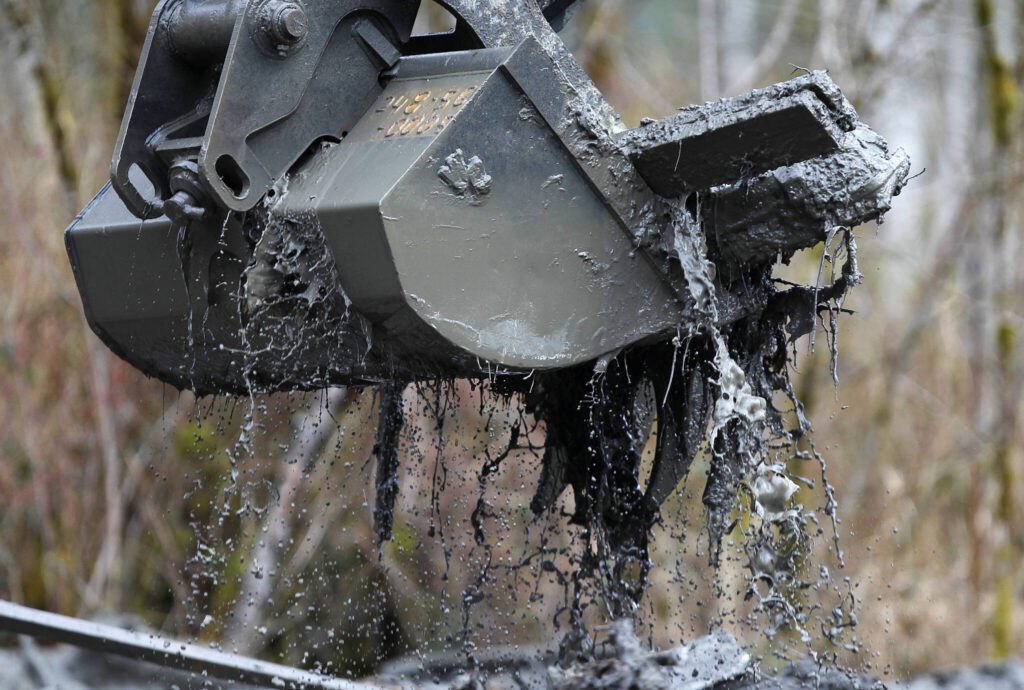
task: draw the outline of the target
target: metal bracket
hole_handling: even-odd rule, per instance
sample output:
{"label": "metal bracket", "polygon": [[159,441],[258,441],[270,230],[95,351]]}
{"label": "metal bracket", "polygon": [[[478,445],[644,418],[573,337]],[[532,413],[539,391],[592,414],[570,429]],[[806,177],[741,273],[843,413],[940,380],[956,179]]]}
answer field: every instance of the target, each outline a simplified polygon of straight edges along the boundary
{"label": "metal bracket", "polygon": [[[313,143],[322,138],[343,139],[379,93],[381,74],[396,64],[410,38],[420,0],[163,0],[154,14],[113,159],[111,175],[113,186],[133,214],[144,219],[175,214],[183,207],[198,209],[209,204],[239,212],[253,209]],[[576,0],[532,0],[514,3],[474,0],[440,0],[484,46],[517,45],[524,35],[559,28]],[[176,169],[182,165],[196,168],[203,195],[175,187]]]}
{"label": "metal bracket", "polygon": [[142,219],[162,215],[165,202],[181,190],[173,189],[171,171],[178,161],[190,160],[198,164],[198,174],[209,197],[219,206],[236,211],[251,210],[313,143],[325,137],[343,138],[380,91],[380,74],[393,65],[411,32],[419,0],[165,0],[155,11],[112,163],[112,184],[131,211]]}
{"label": "metal bracket", "polygon": [[239,23],[226,62],[199,161],[200,173],[216,200],[231,210],[246,211],[255,206],[311,144],[324,137],[342,138],[355,125],[379,93],[381,72],[392,67],[400,46],[408,40],[415,15],[415,0],[304,0],[309,30],[293,54],[268,51],[261,26],[268,2],[250,2]]}

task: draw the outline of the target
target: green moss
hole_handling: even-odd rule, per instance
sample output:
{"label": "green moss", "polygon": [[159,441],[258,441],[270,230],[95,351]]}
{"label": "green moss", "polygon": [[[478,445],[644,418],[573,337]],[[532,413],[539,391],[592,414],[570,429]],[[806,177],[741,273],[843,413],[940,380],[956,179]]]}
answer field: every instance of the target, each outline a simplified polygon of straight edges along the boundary
{"label": "green moss", "polygon": [[[995,609],[993,613],[992,628],[994,657],[1005,660],[1016,651],[1014,635],[1014,619],[1016,575],[1021,555],[1012,538],[996,552],[997,577]],[[1008,530],[1011,535],[1016,531],[1016,489],[1018,482],[1017,470],[1013,461],[1012,433],[1009,429],[999,434],[995,451],[994,468],[999,489],[997,518]],[[1003,320],[997,325],[996,344],[999,368],[1005,378],[1011,377],[1013,372],[1017,342],[1016,330],[1008,320]],[[1011,420],[1003,420],[1012,425]]]}
{"label": "green moss", "polygon": [[201,461],[216,456],[221,447],[217,440],[217,431],[201,420],[194,420],[180,426],[175,431],[175,450],[179,456],[193,462]]}
{"label": "green moss", "polygon": [[389,546],[396,557],[401,555],[414,553],[421,545],[421,541],[418,533],[414,527],[408,523],[404,522],[396,525],[393,531],[393,536]]}
{"label": "green moss", "polygon": [[991,26],[994,20],[995,10],[991,0],[979,0],[976,4],[976,15],[979,26],[984,27]]}
{"label": "green moss", "polygon": [[1009,146],[1014,139],[1021,98],[1020,88],[1015,78],[1012,67],[999,52],[995,32],[996,12],[992,0],[976,0],[976,17],[983,34],[983,66],[992,131],[996,143],[1002,146]]}
{"label": "green moss", "polygon": [[[999,518],[1009,526],[1013,526],[1016,511],[1015,500],[1015,491],[1017,483],[1017,474],[1012,455],[1011,438],[1012,432],[1008,430],[1004,433],[1000,434],[995,453],[994,464],[1000,488],[999,509]],[[1012,375],[1017,344],[1016,329],[1006,320],[1002,320],[997,328],[996,342],[999,366],[1003,376],[1008,378]]]}
{"label": "green moss", "polygon": [[998,581],[996,593],[996,606],[993,618],[993,640],[994,646],[993,655],[996,660],[1004,660],[1010,657],[1015,651],[1013,628],[1014,589],[1014,579],[1012,575],[1006,574]]}
{"label": "green moss", "polygon": [[997,349],[1000,364],[1003,368],[1007,368],[1012,362],[1017,346],[1017,335],[1016,330],[1008,320],[1002,320],[998,326],[996,339]]}

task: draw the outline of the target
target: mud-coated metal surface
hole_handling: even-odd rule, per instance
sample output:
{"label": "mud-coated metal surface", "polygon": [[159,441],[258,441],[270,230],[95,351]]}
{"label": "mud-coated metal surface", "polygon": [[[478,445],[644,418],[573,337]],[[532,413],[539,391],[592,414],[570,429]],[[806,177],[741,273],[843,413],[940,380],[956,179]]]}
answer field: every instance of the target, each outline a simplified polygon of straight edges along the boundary
{"label": "mud-coated metal surface", "polygon": [[[166,0],[155,14],[115,154],[112,180],[131,211],[142,217],[150,217],[170,195],[169,169],[181,157],[196,157],[205,190],[218,205],[238,212],[253,208],[311,144],[323,137],[340,138],[354,125],[379,90],[379,72],[392,66],[411,31],[418,0],[306,0],[302,5],[304,34],[292,44],[285,44],[267,25],[267,15],[276,0],[252,0],[242,3],[214,2],[217,12],[195,9],[195,0]],[[131,172],[135,166],[156,188],[152,197],[140,191],[140,176]],[[228,22],[232,28],[228,46],[222,43]]]}
{"label": "mud-coated metal surface", "polygon": [[[113,158],[111,181],[133,214],[142,218],[156,217],[176,190],[172,189],[173,166],[184,159],[197,162],[207,198],[191,198],[199,207],[211,203],[237,211],[251,210],[313,142],[325,137],[340,139],[351,129],[379,90],[379,75],[397,62],[409,40],[420,0],[162,0],[154,13]],[[515,17],[495,14],[502,3],[456,1],[452,8],[460,19],[459,31],[432,37],[428,44],[432,52],[487,46],[513,46],[517,41],[496,39],[495,22],[511,22]],[[527,0],[531,18],[550,30],[548,22],[560,29],[576,0]],[[281,27],[286,16],[291,19],[294,34]]]}
{"label": "mud-coated metal surface", "polygon": [[[381,59],[391,44],[376,22],[346,14],[343,44],[367,60],[355,72],[380,75],[342,110],[319,98],[318,122],[352,120],[340,141],[315,148],[245,216],[217,206],[184,227],[160,216],[144,222],[108,188],[68,230],[67,242],[90,324],[112,349],[147,374],[200,393],[295,389],[402,378],[491,375],[578,366],[639,343],[669,338],[699,305],[685,265],[694,258],[679,252],[684,271],[662,254],[656,199],[641,173],[666,196],[719,184],[701,210],[712,248],[724,268],[774,258],[821,241],[831,223],[853,223],[880,214],[905,177],[907,161],[887,156],[882,139],[872,139],[828,77],[816,74],[730,100],[688,110],[607,141],[581,126],[580,94],[593,87],[584,79],[553,79],[554,72],[573,75],[571,57],[541,42],[554,36],[545,19],[524,8],[508,10],[542,26],[516,46]],[[243,58],[238,35],[221,89],[242,111],[256,87],[241,91],[265,56]],[[488,34],[497,15],[484,16],[467,5],[460,7],[495,44],[511,42],[523,28],[506,26],[503,34]],[[722,324],[747,312],[742,300],[720,294]],[[209,126],[206,156],[229,126]],[[274,94],[253,118],[281,107]],[[278,143],[280,169],[293,149]],[[828,192],[816,197],[806,191],[811,184]],[[298,284],[303,300],[288,296]],[[335,83],[314,78],[317,89]],[[326,292],[309,300],[314,285]]]}
{"label": "mud-coated metal surface", "polygon": [[[325,251],[322,238],[308,236],[317,226],[284,217],[275,222],[261,225],[263,241],[253,244],[239,218],[223,218],[195,224],[184,234],[164,217],[140,222],[108,185],[69,228],[65,238],[87,319],[95,332],[110,349],[149,376],[200,394],[239,393],[255,390],[316,388],[331,382],[365,382],[380,377],[383,370],[368,348],[372,339],[360,318],[348,314],[337,286],[335,269],[311,258]],[[268,290],[274,292],[284,284],[304,290],[288,295],[267,305],[256,304]],[[282,261],[261,259],[267,249],[287,256]],[[292,227],[305,228],[307,232],[288,233]],[[279,337],[287,331],[295,340]]]}
{"label": "mud-coated metal surface", "polygon": [[665,197],[679,197],[691,192],[754,176],[770,170],[792,165],[837,151],[843,131],[836,121],[837,115],[816,91],[812,77],[803,79],[801,87],[792,83],[774,93],[723,100],[704,106],[693,106],[666,120],[645,125],[626,134],[621,142],[639,172],[655,192]]}
{"label": "mud-coated metal surface", "polygon": [[[204,145],[199,158],[200,171],[214,196],[228,208],[239,212],[253,208],[312,143],[325,136],[339,139],[356,124],[380,89],[379,74],[394,65],[393,59],[410,36],[416,0],[306,0],[304,4],[309,30],[292,54],[259,37],[264,2],[249,2],[239,24],[221,76],[220,87],[213,104]],[[253,93],[262,94],[254,102]]]}

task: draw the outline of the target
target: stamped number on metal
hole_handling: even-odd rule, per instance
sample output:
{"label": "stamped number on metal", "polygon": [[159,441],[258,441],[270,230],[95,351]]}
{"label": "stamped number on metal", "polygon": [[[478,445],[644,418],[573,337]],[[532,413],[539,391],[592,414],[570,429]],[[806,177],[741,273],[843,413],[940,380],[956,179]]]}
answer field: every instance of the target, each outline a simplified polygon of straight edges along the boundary
{"label": "stamped number on metal", "polygon": [[477,89],[476,85],[462,88],[452,88],[440,90],[419,90],[385,96],[384,107],[377,110],[385,115],[384,122],[377,127],[375,139],[388,139],[399,137],[433,135],[439,133],[455,116],[458,112],[472,97]]}

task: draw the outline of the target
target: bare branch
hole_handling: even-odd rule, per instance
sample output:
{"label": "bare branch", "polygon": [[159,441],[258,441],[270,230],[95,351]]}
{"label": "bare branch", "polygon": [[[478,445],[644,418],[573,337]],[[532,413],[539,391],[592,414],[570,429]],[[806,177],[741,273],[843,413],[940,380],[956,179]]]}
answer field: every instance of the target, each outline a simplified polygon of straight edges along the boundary
{"label": "bare branch", "polygon": [[104,498],[105,505],[104,538],[88,584],[83,595],[83,603],[88,608],[94,608],[100,605],[104,594],[111,582],[119,580],[124,521],[124,497],[121,491],[122,473],[121,460],[117,443],[117,432],[112,406],[108,355],[101,351],[91,332],[85,327],[85,339],[90,361],[90,390],[93,401],[98,433],[98,443],[103,464]]}
{"label": "bare branch", "polygon": [[325,444],[336,430],[335,423],[328,423],[347,396],[347,389],[338,388],[328,391],[326,402],[318,399],[306,410],[295,415],[292,422],[297,434],[281,466],[277,489],[278,500],[267,513],[267,517],[257,533],[257,543],[251,566],[246,573],[226,638],[232,647],[246,654],[256,653],[260,646],[257,628],[259,622],[268,618],[266,608],[279,579],[281,556],[294,527],[293,522],[297,495],[311,462],[320,455]]}
{"label": "bare branch", "polygon": [[718,0],[699,0],[698,8],[699,42],[699,58],[701,93],[702,99],[707,101],[721,96],[720,62],[719,55],[720,48],[718,12]]}
{"label": "bare branch", "polygon": [[772,29],[759,53],[743,72],[729,83],[728,93],[739,93],[753,88],[773,66],[779,62],[790,38],[800,6],[800,0],[785,0],[777,15]]}

